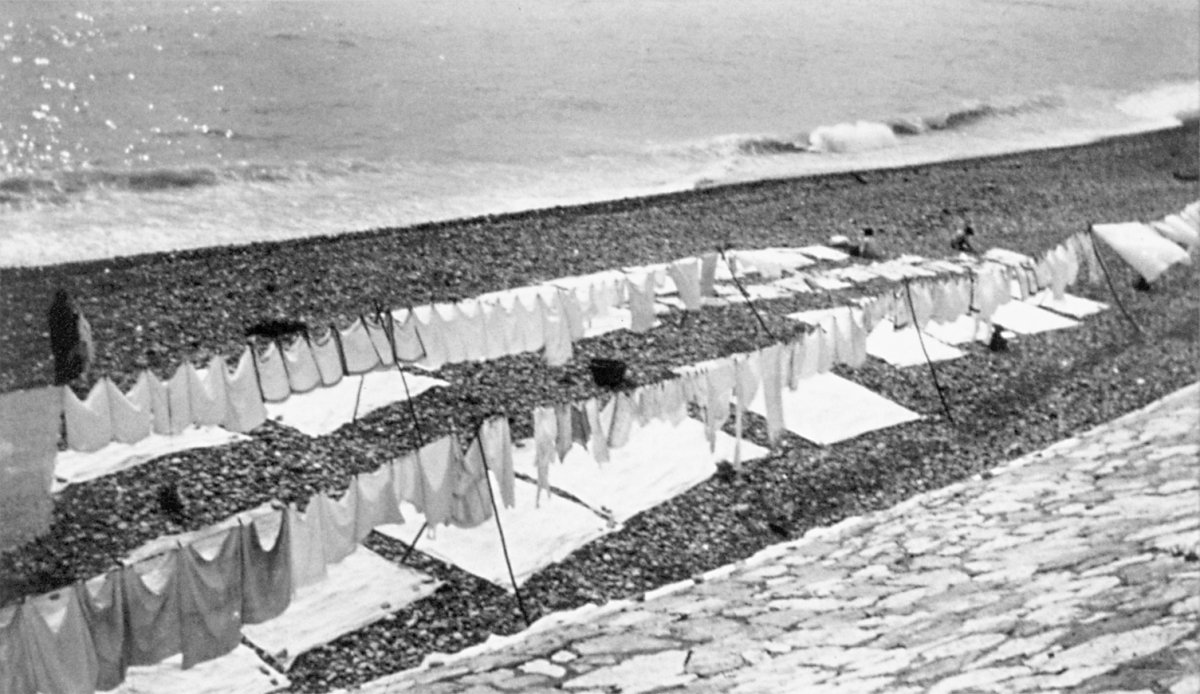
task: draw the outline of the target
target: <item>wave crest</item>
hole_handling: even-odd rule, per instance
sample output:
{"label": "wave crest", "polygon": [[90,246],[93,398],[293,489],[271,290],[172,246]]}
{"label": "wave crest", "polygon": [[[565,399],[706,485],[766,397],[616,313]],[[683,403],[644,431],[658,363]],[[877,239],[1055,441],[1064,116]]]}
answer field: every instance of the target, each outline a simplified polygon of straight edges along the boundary
{"label": "wave crest", "polygon": [[897,145],[896,134],[889,125],[882,123],[863,121],[852,123],[842,123],[830,126],[822,126],[814,130],[809,137],[812,150],[818,152],[851,152],[875,150]]}
{"label": "wave crest", "polygon": [[1041,95],[1033,97],[1010,101],[984,102],[970,102],[958,108],[938,113],[912,117],[903,117],[891,120],[888,124],[896,135],[905,136],[921,135],[927,132],[953,130],[966,127],[991,118],[1020,115],[1059,108],[1066,104],[1066,99],[1057,95]]}
{"label": "wave crest", "polygon": [[[159,168],[137,171],[96,169],[79,171],[62,171],[52,175],[22,174],[0,179],[0,205],[21,206],[37,203],[63,204],[72,197],[83,195],[90,191],[100,189],[146,193],[184,190],[218,185],[222,178],[221,172],[203,167],[184,168]],[[246,180],[266,180],[267,171],[249,171]]]}

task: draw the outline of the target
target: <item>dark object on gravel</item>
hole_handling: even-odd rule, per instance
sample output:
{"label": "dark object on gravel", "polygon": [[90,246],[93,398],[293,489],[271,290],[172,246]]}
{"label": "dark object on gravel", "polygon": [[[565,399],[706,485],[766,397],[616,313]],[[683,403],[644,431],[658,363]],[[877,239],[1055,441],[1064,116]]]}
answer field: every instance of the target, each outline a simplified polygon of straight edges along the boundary
{"label": "dark object on gravel", "polygon": [[988,345],[989,350],[993,352],[1000,352],[1008,350],[1008,340],[1002,335],[1002,329],[998,326],[993,326],[992,333]]}
{"label": "dark object on gravel", "polygon": [[852,255],[856,253],[857,248],[847,236],[839,234],[831,237],[825,244],[830,247]]}
{"label": "dark object on gravel", "polygon": [[1152,286],[1143,276],[1138,276],[1132,283],[1133,288],[1137,291],[1148,292],[1152,290]]}
{"label": "dark object on gravel", "polygon": [[882,258],[881,254],[874,245],[874,229],[870,227],[865,227],[862,232],[862,237],[851,255],[866,260],[877,260]]}
{"label": "dark object on gravel", "polygon": [[974,234],[972,227],[968,225],[954,233],[949,246],[954,250],[967,253],[978,254],[971,242],[971,238]]}
{"label": "dark object on gravel", "polygon": [[47,316],[54,366],[54,385],[64,385],[87,373],[94,359],[94,346],[90,325],[78,310],[66,291],[59,288],[47,312]]}
{"label": "dark object on gravel", "polygon": [[179,493],[175,485],[170,483],[161,485],[158,489],[157,496],[160,510],[165,514],[177,521],[181,521],[187,518],[186,506],[182,497]]}
{"label": "dark object on gravel", "polygon": [[624,384],[627,368],[627,364],[623,361],[618,359],[597,357],[591,359],[590,368],[594,382],[599,386],[609,388],[616,388]]}
{"label": "dark object on gravel", "polygon": [[271,319],[258,322],[245,329],[246,336],[258,336],[266,339],[273,340],[286,336],[300,333],[308,335],[308,327],[305,322],[285,319]]}

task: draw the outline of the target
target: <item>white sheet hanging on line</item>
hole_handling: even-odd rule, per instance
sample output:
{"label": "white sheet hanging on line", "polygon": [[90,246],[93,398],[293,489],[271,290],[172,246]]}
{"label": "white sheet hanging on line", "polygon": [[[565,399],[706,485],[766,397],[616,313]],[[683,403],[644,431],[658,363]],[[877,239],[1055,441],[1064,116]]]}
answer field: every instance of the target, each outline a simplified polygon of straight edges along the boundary
{"label": "white sheet hanging on line", "polygon": [[[536,485],[517,479],[514,486],[516,504],[511,508],[500,506],[500,516],[517,584],[521,584],[539,570],[564,559],[575,550],[596,538],[616,530],[590,510],[562,497],[543,498],[540,506],[535,504]],[[432,533],[426,532],[416,546],[418,550],[512,591],[495,520],[493,519],[469,529],[441,525]],[[410,544],[424,523],[424,516],[406,502],[401,505],[406,523],[377,526],[376,531]],[[493,488],[499,491],[493,476]]]}
{"label": "white sheet hanging on line", "polygon": [[1195,224],[1178,215],[1171,214],[1151,224],[1164,237],[1178,244],[1190,253],[1200,245],[1200,231]]}
{"label": "white sheet hanging on line", "polygon": [[1165,238],[1148,225],[1136,222],[1113,224],[1097,224],[1092,227],[1095,234],[1149,282],[1153,282],[1172,265],[1180,262],[1190,264],[1191,260],[1187,253],[1177,245]]}

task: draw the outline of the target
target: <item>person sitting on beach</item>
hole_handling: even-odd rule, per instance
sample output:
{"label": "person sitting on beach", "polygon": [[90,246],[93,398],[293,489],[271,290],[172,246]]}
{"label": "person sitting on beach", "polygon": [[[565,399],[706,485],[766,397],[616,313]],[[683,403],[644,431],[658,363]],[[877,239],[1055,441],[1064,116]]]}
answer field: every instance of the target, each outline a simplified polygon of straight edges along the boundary
{"label": "person sitting on beach", "polygon": [[879,259],[880,255],[874,243],[874,229],[870,227],[863,228],[863,234],[855,250],[852,254],[858,257],[869,260]]}
{"label": "person sitting on beach", "polygon": [[826,245],[844,252],[851,256],[867,259],[878,259],[880,255],[874,243],[874,229],[866,226],[863,230],[863,235],[857,243],[852,241],[849,237],[840,234],[831,237]]}
{"label": "person sitting on beach", "polygon": [[854,245],[847,236],[840,234],[832,236],[828,241],[827,245],[832,248],[842,251],[848,254],[853,255],[856,247]]}
{"label": "person sitting on beach", "polygon": [[978,255],[971,242],[971,238],[975,233],[970,225],[966,225],[955,233],[952,238],[950,244],[951,248],[956,251]]}

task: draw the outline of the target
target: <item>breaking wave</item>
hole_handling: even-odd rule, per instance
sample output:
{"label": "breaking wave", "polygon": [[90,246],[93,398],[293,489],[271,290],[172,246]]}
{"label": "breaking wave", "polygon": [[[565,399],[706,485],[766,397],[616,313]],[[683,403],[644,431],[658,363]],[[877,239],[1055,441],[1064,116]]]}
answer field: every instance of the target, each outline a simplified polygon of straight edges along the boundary
{"label": "breaking wave", "polygon": [[204,188],[235,181],[279,183],[289,181],[293,178],[280,168],[260,166],[249,166],[220,170],[204,167],[158,168],[146,170],[119,170],[89,169],[78,171],[60,171],[49,175],[33,174],[20,174],[0,179],[0,205],[19,207],[39,203],[63,203],[90,192],[102,190],[150,193]]}

